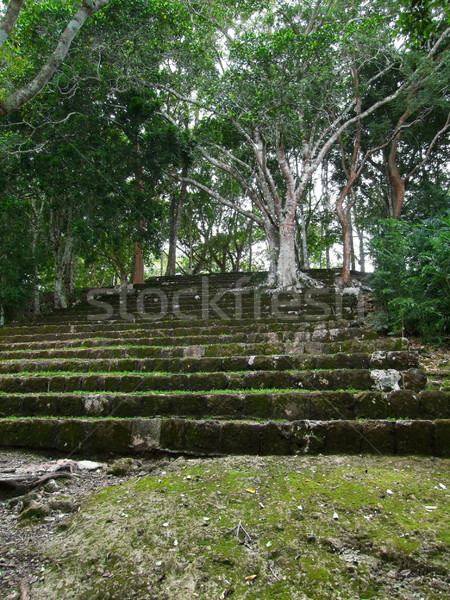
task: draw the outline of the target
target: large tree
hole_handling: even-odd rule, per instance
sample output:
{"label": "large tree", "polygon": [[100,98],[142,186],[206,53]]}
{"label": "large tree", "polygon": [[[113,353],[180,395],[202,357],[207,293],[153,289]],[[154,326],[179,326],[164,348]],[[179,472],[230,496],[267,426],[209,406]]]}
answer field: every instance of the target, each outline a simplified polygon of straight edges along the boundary
{"label": "large tree", "polygon": [[[218,201],[235,208],[264,227],[271,257],[271,279],[278,287],[291,287],[308,280],[298,270],[295,243],[296,216],[315,175],[329,151],[347,129],[355,126],[418,85],[424,86],[434,70],[433,57],[445,46],[449,31],[445,30],[433,40],[415,65],[402,61],[402,48],[393,28],[397,7],[395,3],[375,2],[371,3],[342,1],[324,4],[320,0],[298,3],[276,0],[262,9],[259,4],[247,19],[241,17],[225,27],[217,27],[219,40],[216,50],[223,60],[217,61],[215,74],[208,71],[190,94],[174,85],[171,89],[174,96],[197,106],[209,124],[214,123],[220,132],[219,139],[211,137],[209,128],[205,136],[197,138],[199,154],[217,169],[230,174],[240,185],[244,196],[252,202],[258,211],[247,210],[241,203],[234,203],[215,189],[191,177],[183,177],[184,181],[207,192]],[[372,94],[379,82],[395,72],[392,83],[378,98]],[[358,94],[354,94],[354,71],[358,72]],[[234,135],[224,133],[233,130]]]}

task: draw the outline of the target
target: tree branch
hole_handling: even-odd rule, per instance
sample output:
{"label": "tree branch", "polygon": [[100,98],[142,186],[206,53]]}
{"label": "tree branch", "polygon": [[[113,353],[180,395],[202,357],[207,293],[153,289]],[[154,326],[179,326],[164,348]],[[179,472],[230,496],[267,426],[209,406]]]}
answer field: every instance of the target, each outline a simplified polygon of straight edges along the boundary
{"label": "tree branch", "polygon": [[191,178],[187,177],[175,176],[181,181],[183,181],[207,193],[211,197],[218,201],[222,204],[229,207],[257,223],[263,227],[264,223],[262,219],[253,213],[250,212],[243,209],[239,206],[229,201],[220,194],[216,192],[207,186]]}
{"label": "tree branch", "polygon": [[2,103],[0,103],[0,116],[6,115],[15,110],[20,109],[23,105],[34,97],[45,87],[52,77],[57,68],[61,65],[69,50],[73,40],[88,18],[102,9],[107,6],[110,0],[84,0],[79,10],[69,22],[60,37],[57,45],[54,51],[33,80],[12,94]]}
{"label": "tree branch", "polygon": [[450,113],[449,113],[445,124],[443,128],[437,132],[430,144],[425,155],[424,159],[417,165],[405,176],[404,181],[406,185],[409,180],[428,160],[431,153],[433,147],[437,141],[439,137],[449,129],[450,125]]}
{"label": "tree branch", "polygon": [[0,49],[8,38],[11,31],[15,25],[23,4],[24,0],[11,0],[8,6],[6,13],[4,17],[0,23]]}

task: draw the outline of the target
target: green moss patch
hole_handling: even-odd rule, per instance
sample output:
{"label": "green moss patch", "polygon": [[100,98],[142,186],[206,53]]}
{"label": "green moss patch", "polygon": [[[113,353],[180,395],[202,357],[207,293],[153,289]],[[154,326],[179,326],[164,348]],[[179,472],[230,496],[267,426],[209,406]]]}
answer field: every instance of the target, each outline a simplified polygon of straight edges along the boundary
{"label": "green moss patch", "polygon": [[449,559],[450,503],[448,462],[437,459],[369,457],[345,457],[248,458],[244,457],[187,461],[181,458],[170,463],[164,471],[103,490],[89,498],[70,522],[70,528],[51,537],[44,549],[49,565],[31,589],[34,597],[103,600],[138,598],[174,600],[224,598],[255,599],[342,600],[394,598],[406,600],[424,597],[435,600],[445,597],[447,591],[446,568]]}

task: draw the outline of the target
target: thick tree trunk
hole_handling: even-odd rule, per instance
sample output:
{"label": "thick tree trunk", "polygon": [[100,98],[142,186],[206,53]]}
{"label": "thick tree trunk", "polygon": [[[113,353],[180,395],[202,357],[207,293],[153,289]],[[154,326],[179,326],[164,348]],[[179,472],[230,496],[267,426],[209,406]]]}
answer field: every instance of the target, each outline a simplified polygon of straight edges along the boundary
{"label": "thick tree trunk", "polygon": [[278,259],[280,247],[280,240],[279,233],[277,229],[270,221],[266,221],[264,227],[268,244],[269,256],[269,272],[268,285],[272,286],[276,285],[277,281],[277,275]]}
{"label": "thick tree trunk", "polygon": [[278,259],[277,268],[277,287],[282,288],[289,288],[296,287],[299,282],[296,256],[295,241],[295,223],[293,218],[286,218],[284,222],[280,225],[280,238]]}

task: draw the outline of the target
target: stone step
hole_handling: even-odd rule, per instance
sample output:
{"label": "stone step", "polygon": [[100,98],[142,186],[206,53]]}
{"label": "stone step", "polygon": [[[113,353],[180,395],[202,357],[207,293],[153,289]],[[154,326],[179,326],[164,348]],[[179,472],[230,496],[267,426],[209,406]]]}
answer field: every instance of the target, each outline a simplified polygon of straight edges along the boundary
{"label": "stone step", "polygon": [[83,453],[91,456],[114,453],[127,454],[158,451],[196,455],[256,454],[260,455],[327,454],[415,454],[439,456],[450,456],[450,419],[424,420],[343,420],[323,421],[301,420],[286,422],[275,421],[258,423],[239,420],[191,420],[178,418],[130,419],[46,419],[32,418],[0,419],[0,445],[42,450],[60,451],[66,453]]}
{"label": "stone step", "polygon": [[264,390],[258,392],[250,390],[234,392],[220,390],[213,393],[132,393],[128,394],[108,393],[52,393],[30,394],[0,394],[0,417],[14,416],[18,417],[43,416],[54,417],[99,417],[132,418],[170,417],[261,420],[284,420],[385,419],[394,418],[427,419],[450,418],[450,393],[440,392],[403,390],[386,393],[374,391],[321,391],[311,392],[295,390],[274,391]]}
{"label": "stone step", "polygon": [[[138,354],[142,351],[146,356],[173,357],[182,357],[198,348],[205,348],[205,356],[231,355],[235,352],[239,355],[243,353],[253,355],[267,352],[270,346],[276,348],[275,353],[298,354],[331,354],[339,352],[346,352],[350,353],[359,352],[371,353],[377,351],[400,351],[407,350],[409,343],[405,338],[383,338],[367,340],[352,339],[333,342],[303,341],[289,342],[280,342],[277,335],[262,336],[252,336],[254,340],[260,337],[263,341],[246,342],[249,336],[241,335],[232,337],[220,336],[210,337],[208,343],[196,344],[190,344],[191,338],[181,340],[186,345],[182,346],[174,345],[150,345],[151,340],[147,338],[138,338],[133,340],[133,345],[123,345],[120,338],[93,338],[46,342],[20,343],[5,345],[10,350],[1,355],[12,359],[16,353],[29,352],[43,352],[42,357],[69,356],[73,348],[87,353],[92,350],[94,358],[97,351],[102,355],[107,349],[124,351],[133,350]],[[201,342],[205,342],[205,338],[201,338]],[[172,340],[177,344],[180,340]]]}
{"label": "stone step", "polygon": [[145,310],[137,311],[130,309],[120,312],[112,307],[109,313],[105,311],[78,311],[73,314],[68,313],[63,315],[50,315],[41,318],[34,324],[41,325],[50,325],[54,323],[63,324],[83,324],[91,322],[116,321],[150,323],[157,323],[169,321],[191,322],[197,320],[218,320],[227,321],[249,319],[257,320],[271,318],[280,321],[294,321],[303,322],[312,320],[323,321],[332,320],[337,316],[342,319],[351,320],[360,316],[361,311],[345,306],[339,308],[324,306],[326,307],[285,310],[277,309],[273,310],[239,311],[225,309],[204,311],[195,309],[157,310]]}
{"label": "stone step", "polygon": [[49,373],[45,374],[21,373],[0,376],[0,392],[17,393],[70,392],[77,390],[90,392],[95,391],[131,392],[138,391],[203,391],[220,390],[273,389],[334,390],[347,390],[352,389],[363,390],[380,389],[387,391],[404,388],[419,391],[426,386],[426,377],[420,369],[410,369],[401,372],[394,369],[384,370],[348,369],[305,371],[255,371],[233,372],[206,372],[168,374],[154,373],[147,374],[131,372],[127,373],[82,372],[66,374],[62,373]]}
{"label": "stone step", "polygon": [[[142,373],[159,372],[182,373],[248,371],[312,370],[323,369],[391,369],[404,370],[418,366],[418,359],[416,355],[406,352],[376,352],[371,355],[364,353],[343,353],[320,355],[303,355],[291,354],[279,355],[270,353],[270,349],[266,355],[237,355],[208,357],[204,356],[176,358],[95,358],[87,359],[79,358],[23,359],[0,361],[0,374],[8,374],[28,372],[84,372],[138,372]],[[196,347],[197,351],[204,347]]]}
{"label": "stone step", "polygon": [[86,344],[91,339],[114,339],[116,344],[130,340],[135,344],[169,346],[175,343],[179,345],[202,345],[214,343],[257,343],[268,342],[273,343],[290,341],[298,343],[307,341],[334,342],[352,339],[365,340],[376,340],[380,337],[375,331],[359,327],[351,328],[322,329],[311,331],[298,329],[291,324],[290,325],[262,331],[239,328],[227,329],[226,327],[209,332],[207,328],[190,329],[183,328],[168,330],[160,330],[156,328],[115,331],[97,330],[89,336],[84,336],[76,332],[72,333],[65,333],[37,334],[33,336],[12,336],[7,343],[0,343],[0,351],[9,350],[13,348],[18,349],[20,344],[24,347],[36,348],[36,342],[43,341],[64,341],[77,340],[77,345]]}
{"label": "stone step", "polygon": [[[282,321],[271,318],[257,320],[251,319],[223,321],[208,321],[198,320],[190,322],[171,320],[154,323],[142,321],[134,322],[127,322],[123,320],[86,323],[77,323],[53,325],[45,325],[10,328],[6,336],[6,329],[0,330],[4,339],[11,343],[21,340],[28,341],[39,339],[64,339],[62,335],[68,338],[76,333],[85,337],[113,332],[117,335],[127,335],[127,331],[135,334],[144,333],[149,331],[162,336],[182,336],[187,332],[191,335],[210,334],[230,334],[243,331],[254,332],[269,332],[290,330],[314,332],[318,330],[327,330],[343,328],[361,328],[363,324],[356,320],[333,319],[325,322],[314,322]],[[0,343],[2,343],[2,336],[0,336]]]}

